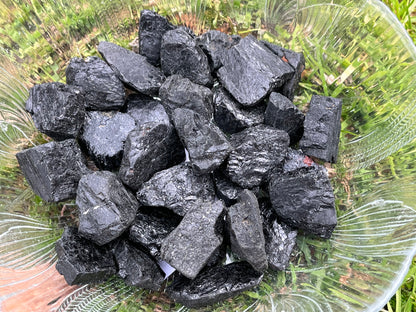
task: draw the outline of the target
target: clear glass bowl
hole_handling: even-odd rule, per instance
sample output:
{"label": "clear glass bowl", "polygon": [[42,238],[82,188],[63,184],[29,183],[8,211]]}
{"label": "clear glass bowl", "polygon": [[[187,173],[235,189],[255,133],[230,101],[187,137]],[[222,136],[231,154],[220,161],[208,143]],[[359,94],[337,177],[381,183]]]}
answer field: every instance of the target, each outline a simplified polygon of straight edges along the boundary
{"label": "clear glass bowl", "polygon": [[[64,80],[64,70],[70,57],[96,54],[94,47],[102,39],[126,46],[134,44],[140,10],[144,8],[156,10],[170,18],[172,22],[185,24],[198,32],[212,28],[239,34],[252,32],[261,38],[304,53],[307,65],[301,84],[302,92],[294,100],[301,107],[316,93],[342,97],[344,101],[342,120],[340,160],[331,170],[339,221],[331,239],[327,241],[309,237],[299,237],[292,258],[292,263],[286,272],[269,272],[256,291],[245,293],[233,299],[206,309],[206,311],[379,311],[401,284],[416,250],[416,168],[415,156],[416,114],[415,92],[416,56],[415,46],[395,16],[378,0],[154,0],[148,2],[112,0],[38,1],[1,0],[0,5],[0,288],[0,310],[6,311],[187,311],[177,305],[171,304],[162,293],[151,293],[128,287],[116,279],[97,286],[68,287],[55,269],[54,243],[62,230],[61,204],[47,205],[34,196],[16,167],[14,153],[20,149],[45,142],[45,137],[34,131],[33,123],[23,109],[30,85],[35,83]],[[62,213],[68,221],[71,217],[71,206],[67,205]]]}

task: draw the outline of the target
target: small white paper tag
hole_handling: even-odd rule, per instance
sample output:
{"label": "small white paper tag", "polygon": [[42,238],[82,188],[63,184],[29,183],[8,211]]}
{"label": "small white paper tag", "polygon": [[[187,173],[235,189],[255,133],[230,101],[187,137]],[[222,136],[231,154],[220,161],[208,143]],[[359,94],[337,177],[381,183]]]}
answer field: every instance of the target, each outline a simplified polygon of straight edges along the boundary
{"label": "small white paper tag", "polygon": [[158,264],[162,270],[165,274],[165,280],[172,274],[177,270],[171,266],[166,262],[162,260],[160,260],[159,259]]}

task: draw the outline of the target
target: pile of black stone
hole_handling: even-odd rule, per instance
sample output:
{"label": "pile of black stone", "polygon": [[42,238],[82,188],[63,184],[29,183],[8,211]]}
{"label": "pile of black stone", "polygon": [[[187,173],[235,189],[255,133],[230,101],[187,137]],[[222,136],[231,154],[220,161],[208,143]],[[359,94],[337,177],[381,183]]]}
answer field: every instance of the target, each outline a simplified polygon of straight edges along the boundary
{"label": "pile of black stone", "polygon": [[[101,42],[97,48],[103,58],[72,59],[66,71],[66,83],[47,83],[33,86],[26,104],[37,128],[55,141],[25,150],[17,154],[20,167],[35,193],[48,202],[58,202],[75,198],[79,211],[79,227],[67,227],[55,247],[59,258],[56,268],[70,284],[98,282],[118,273],[128,284],[158,291],[165,280],[159,265],[167,263],[177,271],[165,290],[174,300],[190,307],[198,307],[222,300],[259,284],[266,269],[285,270],[298,232],[329,238],[336,224],[334,197],[325,167],[314,162],[308,156],[329,162],[336,162],[340,130],[341,100],[313,95],[306,118],[292,102],[304,67],[304,55],[249,37],[242,38],[212,30],[198,37],[187,28],[173,26],[164,18],[150,11],[142,11],[139,32],[140,49],[138,54],[108,42]],[[237,262],[224,264],[227,249],[232,251]]]}

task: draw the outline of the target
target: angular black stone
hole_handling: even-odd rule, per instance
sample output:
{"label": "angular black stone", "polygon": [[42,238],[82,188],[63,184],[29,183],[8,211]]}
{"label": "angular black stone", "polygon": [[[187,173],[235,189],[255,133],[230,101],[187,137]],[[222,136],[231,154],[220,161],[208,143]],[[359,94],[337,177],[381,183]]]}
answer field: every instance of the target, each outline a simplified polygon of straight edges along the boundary
{"label": "angular black stone", "polygon": [[226,173],[233,182],[245,188],[252,188],[261,184],[267,177],[270,172],[283,161],[289,144],[289,137],[287,133],[278,129],[263,125],[259,125],[232,135],[230,141],[234,149],[229,156],[226,169]]}
{"label": "angular black stone", "polygon": [[159,90],[159,96],[170,115],[176,108],[187,108],[195,111],[209,120],[212,118],[213,110],[213,95],[210,89],[192,82],[190,80],[179,75],[172,75],[166,79],[166,80]]}
{"label": "angular black stone", "polygon": [[227,50],[223,58],[223,65],[217,72],[219,78],[222,84],[240,104],[247,106],[251,106],[255,105],[268,95],[270,91],[283,85],[289,79],[293,76],[294,71],[292,67],[283,61],[250,35],[240,40],[240,42]]}
{"label": "angular black stone", "polygon": [[168,208],[180,216],[184,216],[192,206],[198,199],[211,200],[215,197],[215,191],[212,179],[209,175],[203,175],[199,176],[194,173],[191,167],[185,164],[181,164],[159,172],[154,175],[150,180],[142,184],[137,193],[137,197],[140,203],[146,206],[160,207],[164,207]]}
{"label": "angular black stone", "polygon": [[98,50],[99,52],[117,75],[119,79],[132,88],[142,93],[152,96],[157,95],[159,89],[165,78],[161,70],[147,62],[146,57],[123,48],[115,44],[103,41],[98,44]]}
{"label": "angular black stone", "polygon": [[204,270],[195,279],[190,280],[185,277],[181,276],[176,277],[171,284],[167,287],[166,291],[169,296],[177,302],[189,308],[198,308],[213,304],[235,296],[244,291],[251,289],[260,284],[263,275],[255,270],[246,262],[235,262],[227,265],[214,267]]}
{"label": "angular black stone", "polygon": [[216,123],[221,130],[228,134],[232,134],[243,130],[246,128],[255,126],[264,122],[264,107],[246,108],[242,108],[240,104],[232,98],[224,88],[217,88],[214,92],[213,100],[215,113],[214,114],[214,118]]}
{"label": "angular black stone", "polygon": [[150,123],[155,124],[163,123],[167,125],[170,123],[168,114],[162,104],[158,101],[152,98],[142,94],[130,94],[127,98],[126,105],[127,103],[127,108],[126,113],[133,117],[138,127]]}
{"label": "angular black stone", "polygon": [[195,203],[191,210],[188,211],[177,228],[168,235],[163,242],[161,248],[161,258],[175,268],[182,274],[191,279],[195,278],[202,269],[220,247],[223,241],[221,225],[222,225],[223,213],[225,207],[223,202],[219,200],[205,201],[202,200]]}
{"label": "angular black stone", "polygon": [[341,118],[342,100],[336,98],[314,95],[313,95],[305,118],[304,127],[304,133],[302,138],[299,143],[299,146],[305,154],[318,158],[325,161],[335,163],[337,159],[339,141],[341,125],[340,118]]}
{"label": "angular black stone", "polygon": [[67,84],[76,86],[82,89],[85,101],[85,105],[86,109],[95,110],[117,110],[122,108],[124,104],[125,94],[125,90],[123,85],[114,72],[104,61],[97,57],[89,57],[84,60],[80,58],[72,58],[66,70],[66,82]]}
{"label": "angular black stone", "polygon": [[88,240],[81,237],[76,228],[65,228],[62,237],[56,242],[55,249],[57,253],[58,259],[56,266],[57,271],[63,276],[69,285],[83,284],[100,282],[116,274],[116,267],[111,250],[108,246],[98,246]]}
{"label": "angular black stone", "polygon": [[195,39],[182,28],[178,28],[165,33],[162,39],[160,58],[161,58],[161,67],[166,76],[178,74],[189,79],[193,82],[202,85],[208,86],[212,85],[213,80],[211,76],[209,63],[207,57],[204,53],[201,48],[196,45]]}
{"label": "angular black stone", "polygon": [[286,131],[289,135],[290,139],[290,144],[295,145],[301,138],[303,134],[303,130],[304,116],[302,112],[286,97],[280,93],[272,92],[270,95],[264,117],[265,124],[272,126],[272,127]]}
{"label": "angular black stone", "polygon": [[82,133],[80,137],[82,143],[85,145],[89,155],[93,158],[97,166],[102,169],[109,170],[113,170],[117,169],[121,162],[125,142],[129,133],[136,127],[134,119],[130,115],[123,113],[90,111],[92,112],[87,112]]}
{"label": "angular black stone", "polygon": [[41,132],[49,136],[55,140],[62,140],[70,138],[76,138],[80,131],[83,123],[85,112],[84,98],[80,89],[74,86],[67,85],[57,82],[53,82],[36,85],[30,89],[29,97],[26,103],[26,109],[31,115],[36,128]]}
{"label": "angular black stone", "polygon": [[225,202],[226,206],[230,206],[236,203],[239,193],[244,189],[242,188],[231,181],[223,174],[221,169],[219,169],[214,172],[213,177],[215,185],[216,191],[217,196]]}
{"label": "angular black stone", "polygon": [[177,227],[181,220],[179,216],[167,209],[162,207],[141,207],[138,211],[136,217],[129,230],[129,240],[146,248],[151,255],[156,258],[160,258],[160,248],[163,240]]}
{"label": "angular black stone", "polygon": [[288,174],[293,171],[297,171],[303,168],[308,168],[312,166],[316,169],[319,169],[319,165],[316,163],[310,158],[301,152],[301,151],[290,148],[289,148],[285,158],[283,166],[281,168],[277,168],[279,173]]}
{"label": "angular black stone", "polygon": [[132,194],[127,191],[115,174],[107,171],[98,171],[83,176],[80,180],[77,192],[76,203],[79,208],[79,234],[83,237],[89,239],[99,245],[103,245],[112,241],[121,235],[128,228],[134,220],[139,204]]}
{"label": "angular black stone", "polygon": [[286,173],[279,173],[272,176],[269,183],[269,189],[270,199],[273,207],[280,219],[294,228],[301,229],[306,233],[317,235],[325,238],[329,238],[337,223],[334,195],[325,167],[318,165],[313,165],[306,167],[300,167],[299,169],[290,171]]}
{"label": "angular black stone", "polygon": [[144,252],[137,248],[127,241],[121,239],[117,244],[114,250],[114,254],[117,264],[119,270],[118,275],[125,280],[125,284],[155,291],[159,290],[164,280],[164,276],[159,267],[153,259]]}
{"label": "angular black stone", "polygon": [[265,250],[265,240],[263,232],[262,221],[258,202],[256,197],[253,192],[245,189],[239,195],[236,204],[228,208],[227,218],[228,230],[230,234],[230,240],[232,251],[238,255],[242,259],[251,264],[254,269],[260,272],[264,272],[268,266],[267,256]]}
{"label": "angular black stone", "polygon": [[231,151],[231,146],[225,136],[218,127],[194,111],[187,109],[175,109],[172,116],[174,125],[181,140],[189,153],[190,160],[195,171],[199,174],[203,174],[211,172],[222,164]]}
{"label": "angular black stone", "polygon": [[148,10],[142,10],[140,15],[139,26],[139,53],[146,57],[147,61],[151,64],[155,66],[160,66],[160,50],[162,38],[165,32],[176,28],[171,24],[163,17],[152,11]]}
{"label": "angular black stone", "polygon": [[35,193],[47,202],[57,202],[75,198],[78,183],[82,175],[88,172],[85,160],[78,145],[74,139],[70,139],[60,142],[52,142],[24,150],[16,154],[21,170],[29,184]]}

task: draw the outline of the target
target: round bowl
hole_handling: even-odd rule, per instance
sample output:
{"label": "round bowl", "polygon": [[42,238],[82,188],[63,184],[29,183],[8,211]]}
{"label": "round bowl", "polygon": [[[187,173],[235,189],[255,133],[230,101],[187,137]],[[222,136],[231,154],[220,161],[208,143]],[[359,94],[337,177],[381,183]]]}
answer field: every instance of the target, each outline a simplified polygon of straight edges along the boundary
{"label": "round bowl", "polygon": [[302,76],[301,89],[294,102],[302,108],[315,93],[343,98],[342,124],[339,162],[330,168],[339,222],[331,238],[326,240],[305,236],[298,237],[289,269],[282,272],[267,272],[260,286],[235,298],[201,310],[210,311],[379,311],[400,286],[416,251],[416,165],[415,158],[416,114],[415,47],[400,23],[384,4],[377,0],[155,0],[144,2],[131,0],[19,1],[1,0],[0,5],[0,275],[0,311],[188,311],[173,303],[162,293],[149,292],[129,287],[116,278],[99,285],[67,286],[55,269],[54,243],[62,231],[62,225],[73,217],[71,204],[47,204],[33,194],[18,169],[14,154],[21,149],[46,142],[47,138],[35,131],[32,121],[24,109],[29,87],[36,83],[64,80],[65,68],[72,56],[86,57],[97,53],[95,47],[102,39],[136,49],[138,19],[143,8],[155,10],[169,18],[171,22],[188,26],[198,33],[213,28],[242,35],[252,33],[259,38],[305,53],[306,68]]}

